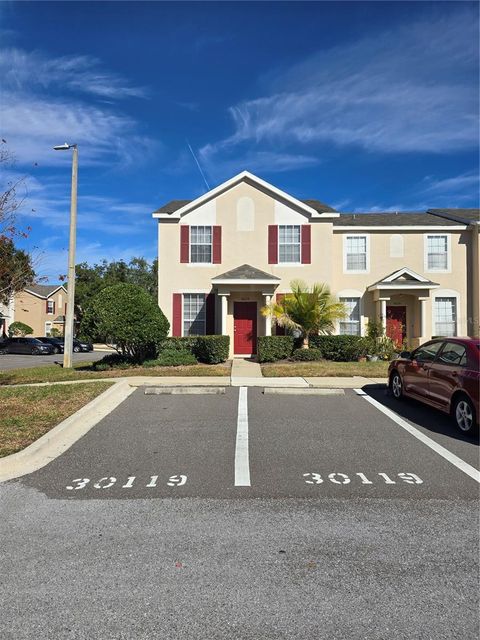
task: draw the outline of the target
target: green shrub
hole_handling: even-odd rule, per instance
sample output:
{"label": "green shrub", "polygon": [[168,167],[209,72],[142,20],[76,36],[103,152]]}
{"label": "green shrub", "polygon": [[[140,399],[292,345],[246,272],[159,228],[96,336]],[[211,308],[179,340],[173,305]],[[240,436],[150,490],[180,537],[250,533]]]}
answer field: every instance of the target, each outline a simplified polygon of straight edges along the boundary
{"label": "green shrub", "polygon": [[366,355],[366,341],[362,336],[348,335],[316,335],[310,337],[310,346],[319,349],[324,359],[335,361],[356,361],[361,356]]}
{"label": "green shrub", "polygon": [[174,350],[181,351],[186,351],[194,354],[196,346],[198,337],[196,336],[187,336],[185,337],[167,337],[163,342],[161,346],[161,351],[165,350],[174,351]]}
{"label": "green shrub", "polygon": [[294,350],[292,355],[292,359],[296,361],[316,361],[322,359],[322,353],[318,348],[312,347],[307,349],[301,348]]}
{"label": "green shrub", "polygon": [[198,336],[193,351],[194,354],[199,361],[208,364],[217,364],[228,360],[230,337],[225,335],[209,335],[207,336]]}
{"label": "green shrub", "polygon": [[161,345],[168,333],[169,323],[154,299],[141,287],[136,285],[121,283],[101,290],[92,300],[85,312],[80,329],[80,333],[87,336],[94,336],[99,337],[108,344],[115,344],[117,350],[121,355],[129,357],[136,362],[142,362],[148,358],[156,357]]}
{"label": "green shrub", "polygon": [[33,334],[33,330],[30,326],[18,321],[15,321],[9,326],[8,331],[9,337],[14,337],[19,336],[24,337]]}
{"label": "green shrub", "polygon": [[292,353],[294,344],[294,340],[292,336],[262,336],[257,338],[257,357],[259,362],[272,362],[290,357]]}
{"label": "green shrub", "polygon": [[170,366],[193,365],[197,364],[196,358],[189,352],[185,350],[173,349],[164,349],[155,360],[148,360],[144,362],[144,367]]}
{"label": "green shrub", "polygon": [[108,354],[101,359],[97,361],[93,364],[93,369],[100,371],[104,371],[112,369],[128,369],[138,365],[131,357],[122,355],[117,353],[113,354]]}

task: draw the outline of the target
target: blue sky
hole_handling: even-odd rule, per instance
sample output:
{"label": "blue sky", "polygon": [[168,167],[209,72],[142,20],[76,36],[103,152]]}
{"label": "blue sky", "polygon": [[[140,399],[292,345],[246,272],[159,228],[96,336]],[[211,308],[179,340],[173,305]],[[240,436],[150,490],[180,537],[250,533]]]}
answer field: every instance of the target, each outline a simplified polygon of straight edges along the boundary
{"label": "blue sky", "polygon": [[207,190],[186,142],[191,144],[211,188],[246,168],[298,198],[317,198],[343,211],[425,210],[430,207],[478,207],[478,172],[478,4],[466,2],[306,2],[226,3],[95,2],[4,2],[0,4],[1,134],[18,161],[1,180],[27,176],[21,223],[33,227],[25,245],[34,252],[38,273],[54,283],[67,269],[71,153],[53,151],[51,147],[66,141],[80,145],[77,262],[156,256],[155,225],[150,212],[171,199],[195,198]]}

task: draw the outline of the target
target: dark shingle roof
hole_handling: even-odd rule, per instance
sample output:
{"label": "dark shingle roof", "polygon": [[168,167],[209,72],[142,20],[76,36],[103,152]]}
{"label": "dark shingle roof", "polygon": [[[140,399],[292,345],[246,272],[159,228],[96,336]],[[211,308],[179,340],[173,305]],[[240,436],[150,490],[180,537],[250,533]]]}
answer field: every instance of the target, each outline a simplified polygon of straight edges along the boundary
{"label": "dark shingle roof", "polygon": [[[165,213],[170,214],[174,213],[189,203],[193,202],[193,200],[172,200],[152,213]],[[299,200],[308,206],[314,209],[320,213],[327,212],[335,212],[337,211],[328,205],[317,200]]]}
{"label": "dark shingle roof", "polygon": [[438,216],[427,213],[407,212],[396,213],[394,212],[386,212],[384,213],[366,213],[342,214],[337,218],[333,220],[333,226],[357,226],[361,227],[376,226],[444,226],[455,226],[458,222],[444,218],[440,220]]}
{"label": "dark shingle roof", "polygon": [[438,286],[438,284],[430,280],[419,280],[407,273],[396,278],[392,281],[388,282],[388,278],[394,275],[398,270],[389,274],[383,278],[375,282],[372,286],[380,284],[387,284],[393,288],[398,287],[411,285],[416,284],[420,284],[426,286]]}
{"label": "dark shingle roof", "polygon": [[33,293],[39,296],[46,298],[53,292],[63,285],[58,284],[52,285],[46,285],[35,284],[28,286],[25,290]]}
{"label": "dark shingle roof", "polygon": [[54,319],[54,323],[65,323],[65,316],[63,315],[59,315]]}
{"label": "dark shingle roof", "polygon": [[234,269],[219,275],[212,279],[213,280],[221,279],[250,280],[267,280],[278,281],[281,279],[247,264],[244,264]]}
{"label": "dark shingle roof", "polygon": [[460,222],[464,222],[468,224],[474,222],[480,222],[480,209],[445,208],[447,209],[429,209],[428,212],[432,214],[443,218],[450,219]]}

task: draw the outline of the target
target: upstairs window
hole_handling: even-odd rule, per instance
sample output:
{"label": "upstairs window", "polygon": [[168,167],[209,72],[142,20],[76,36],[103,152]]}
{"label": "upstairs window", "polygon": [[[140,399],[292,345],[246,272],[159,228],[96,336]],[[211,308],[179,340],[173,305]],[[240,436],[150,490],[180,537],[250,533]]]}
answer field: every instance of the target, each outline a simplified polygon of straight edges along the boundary
{"label": "upstairs window", "polygon": [[183,336],[200,335],[205,335],[206,313],[206,298],[205,294],[184,294],[183,299]]}
{"label": "upstairs window", "polygon": [[190,263],[212,263],[212,226],[190,226]]}
{"label": "upstairs window", "polygon": [[426,268],[431,271],[444,271],[448,270],[448,235],[427,235],[427,261]]}
{"label": "upstairs window", "polygon": [[49,314],[53,314],[54,312],[55,304],[53,300],[47,300],[47,313]]}
{"label": "upstairs window", "polygon": [[456,298],[452,297],[439,297],[435,299],[435,335],[440,336],[455,336],[457,331],[456,323],[457,321],[457,317]]}
{"label": "upstairs window", "polygon": [[340,334],[345,335],[360,335],[360,299],[356,297],[347,298],[341,296],[340,300],[345,306],[347,314],[345,318],[340,321]]}
{"label": "upstairs window", "polygon": [[363,235],[348,235],[345,239],[345,248],[344,263],[346,272],[366,272],[368,263],[367,258],[367,236]]}
{"label": "upstairs window", "polygon": [[279,263],[301,263],[301,236],[300,225],[281,225],[279,228]]}

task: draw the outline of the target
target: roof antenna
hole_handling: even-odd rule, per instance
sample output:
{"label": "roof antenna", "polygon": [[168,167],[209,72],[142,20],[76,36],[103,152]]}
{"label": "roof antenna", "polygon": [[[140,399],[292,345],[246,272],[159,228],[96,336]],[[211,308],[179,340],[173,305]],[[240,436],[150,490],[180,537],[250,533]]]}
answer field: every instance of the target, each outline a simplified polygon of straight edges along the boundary
{"label": "roof antenna", "polygon": [[206,186],[208,191],[210,191],[210,188],[208,183],[203,172],[199,163],[189,142],[186,138],[186,142],[191,153],[195,161],[201,175]]}

